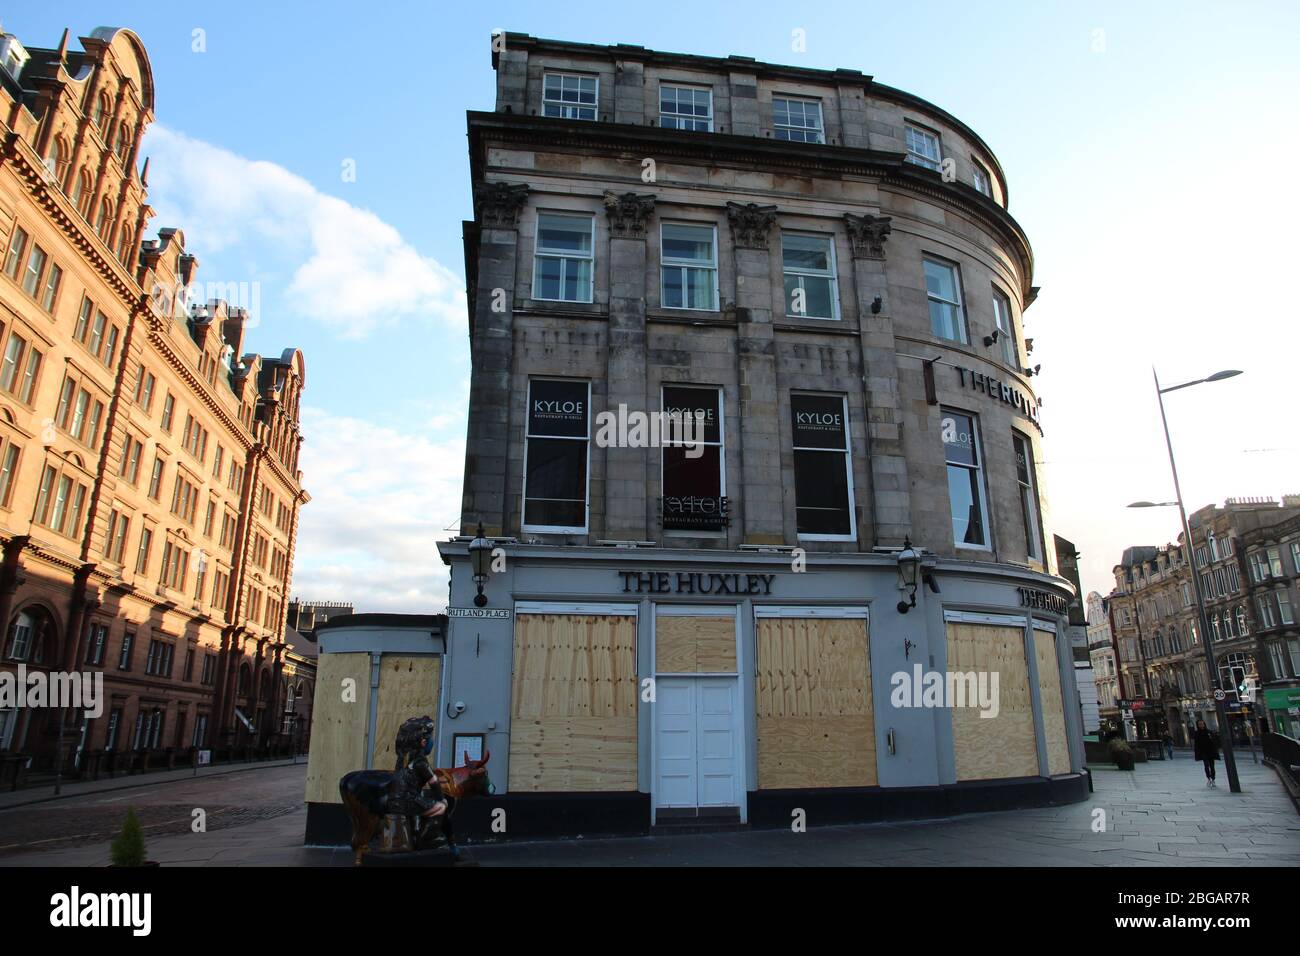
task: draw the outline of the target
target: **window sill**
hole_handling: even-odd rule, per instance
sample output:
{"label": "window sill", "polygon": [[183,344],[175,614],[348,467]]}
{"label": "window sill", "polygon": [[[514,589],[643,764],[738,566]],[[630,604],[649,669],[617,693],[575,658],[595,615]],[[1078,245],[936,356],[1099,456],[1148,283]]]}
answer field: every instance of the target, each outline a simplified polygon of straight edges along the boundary
{"label": "window sill", "polygon": [[608,318],[608,308],[602,303],[555,300],[539,300],[526,298],[513,311],[518,312],[529,312],[597,318]]}
{"label": "window sill", "polygon": [[735,317],[716,310],[675,309],[658,307],[646,309],[646,320],[681,324],[704,325],[734,326],[738,323]]}

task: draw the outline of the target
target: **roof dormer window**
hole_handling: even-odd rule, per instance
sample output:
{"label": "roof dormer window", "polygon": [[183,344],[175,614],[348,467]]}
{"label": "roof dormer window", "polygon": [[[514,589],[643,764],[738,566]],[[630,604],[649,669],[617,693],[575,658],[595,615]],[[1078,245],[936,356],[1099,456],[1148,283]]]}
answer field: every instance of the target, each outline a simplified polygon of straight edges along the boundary
{"label": "roof dormer window", "polygon": [[565,73],[546,73],[544,77],[543,100],[543,116],[592,121],[597,119],[598,77]]}
{"label": "roof dormer window", "polygon": [[2,36],[0,40],[0,63],[13,79],[17,81],[30,56],[15,36]]}
{"label": "roof dormer window", "polygon": [[773,97],[773,111],[774,137],[779,140],[814,143],[824,143],[824,136],[822,113],[820,101],[811,99],[800,99],[788,97]]}
{"label": "roof dormer window", "polygon": [[933,132],[908,123],[905,128],[905,142],[907,149],[906,161],[934,170],[941,169],[941,154],[939,136]]}

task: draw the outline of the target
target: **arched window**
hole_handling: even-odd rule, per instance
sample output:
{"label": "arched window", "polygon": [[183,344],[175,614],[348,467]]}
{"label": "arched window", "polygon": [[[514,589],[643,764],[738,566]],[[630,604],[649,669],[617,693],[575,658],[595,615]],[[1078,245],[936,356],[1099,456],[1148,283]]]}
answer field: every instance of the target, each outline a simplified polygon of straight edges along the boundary
{"label": "arched window", "polygon": [[124,264],[131,266],[131,255],[134,243],[133,214],[125,214],[123,218],[123,226],[119,240],[118,257]]}
{"label": "arched window", "polygon": [[129,124],[123,122],[118,125],[116,151],[119,158],[124,164],[127,160],[128,154],[131,144],[131,128]]}
{"label": "arched window", "polygon": [[10,626],[7,657],[12,660],[23,661],[38,664],[43,663],[47,655],[47,641],[50,631],[48,614],[39,608],[30,608],[19,613]]}
{"label": "arched window", "polygon": [[32,616],[26,612],[20,612],[11,629],[8,656],[11,660],[22,661],[28,661],[32,652],[35,639],[35,622]]}
{"label": "arched window", "polygon": [[62,184],[64,172],[68,162],[68,150],[66,144],[60,135],[52,139],[49,152],[44,159],[44,163],[51,178],[57,183]]}
{"label": "arched window", "polygon": [[107,93],[101,93],[98,98],[93,116],[94,125],[100,130],[102,135],[106,132],[111,113],[111,105]]}
{"label": "arched window", "polygon": [[240,666],[238,673],[236,692],[236,696],[247,696],[251,679],[251,669],[247,662],[243,662]]}
{"label": "arched window", "polygon": [[88,218],[88,205],[91,199],[91,194],[93,186],[91,176],[88,169],[83,168],[78,174],[74,182],[72,199],[74,204],[82,214]]}
{"label": "arched window", "polygon": [[100,203],[97,216],[95,222],[95,229],[103,239],[107,240],[112,227],[113,217],[113,207],[110,199],[104,198]]}

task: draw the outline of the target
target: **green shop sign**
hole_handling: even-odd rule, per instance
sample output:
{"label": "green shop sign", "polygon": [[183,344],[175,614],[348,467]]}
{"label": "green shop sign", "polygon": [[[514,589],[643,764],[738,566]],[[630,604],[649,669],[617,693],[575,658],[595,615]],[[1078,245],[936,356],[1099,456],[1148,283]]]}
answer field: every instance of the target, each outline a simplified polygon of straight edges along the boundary
{"label": "green shop sign", "polygon": [[1264,691],[1264,701],[1269,710],[1284,710],[1290,708],[1300,708],[1300,687],[1295,688],[1268,689]]}

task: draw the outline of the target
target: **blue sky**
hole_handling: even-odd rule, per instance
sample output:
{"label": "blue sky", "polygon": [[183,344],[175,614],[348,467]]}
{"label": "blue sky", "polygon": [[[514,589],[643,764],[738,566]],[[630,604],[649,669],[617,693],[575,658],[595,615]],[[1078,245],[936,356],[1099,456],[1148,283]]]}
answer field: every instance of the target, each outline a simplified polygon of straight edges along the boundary
{"label": "blue sky", "polygon": [[[1297,199],[1291,164],[1297,154],[1300,12],[1285,3],[824,3],[797,9],[782,3],[725,4],[496,3],[466,7],[429,3],[225,3],[214,5],[26,2],[8,10],[2,26],[31,46],[54,46],[66,25],[79,37],[99,25],[127,26],[143,37],[157,85],[156,128],[146,143],[156,227],[181,226],[205,281],[259,283],[261,320],[250,346],[269,355],[295,345],[307,354],[305,481],[315,500],[304,513],[294,592],[308,598],[351,600],[362,610],[431,611],[445,604],[446,580],[434,543],[458,517],[468,375],[460,223],[471,215],[464,111],[494,106],[489,34],[498,27],[540,36],[857,70],[942,105],[974,128],[997,154],[1009,179],[1010,209],[1034,242],[1041,297],[1026,314],[1026,334],[1035,339],[1046,435],[1041,471],[1057,531],[1080,545],[1086,589],[1110,590],[1109,569],[1127,544],[1162,543],[1177,535],[1176,512],[1124,510],[1128,500],[1173,497],[1149,372],[1153,363],[1170,383],[1234,366],[1248,375],[1170,395],[1170,415],[1189,507],[1237,496],[1300,493],[1300,442],[1281,412],[1296,401],[1297,305],[1283,276],[1295,274]],[[791,49],[794,30],[805,31],[806,52]],[[207,52],[192,51],[195,29],[202,29]]]}

